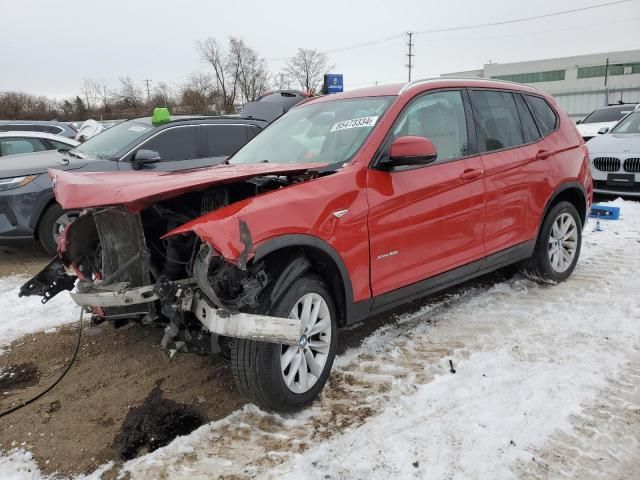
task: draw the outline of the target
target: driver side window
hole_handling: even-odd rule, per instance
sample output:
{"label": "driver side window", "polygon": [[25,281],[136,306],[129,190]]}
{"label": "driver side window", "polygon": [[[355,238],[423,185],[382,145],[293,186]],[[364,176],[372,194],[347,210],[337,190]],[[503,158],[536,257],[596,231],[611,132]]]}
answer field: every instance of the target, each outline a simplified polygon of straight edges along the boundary
{"label": "driver side window", "polygon": [[469,144],[462,93],[458,91],[441,91],[423,95],[413,100],[402,114],[393,132],[393,138],[404,136],[420,136],[428,139],[433,142],[437,151],[437,162],[445,161],[463,157],[469,155]]}

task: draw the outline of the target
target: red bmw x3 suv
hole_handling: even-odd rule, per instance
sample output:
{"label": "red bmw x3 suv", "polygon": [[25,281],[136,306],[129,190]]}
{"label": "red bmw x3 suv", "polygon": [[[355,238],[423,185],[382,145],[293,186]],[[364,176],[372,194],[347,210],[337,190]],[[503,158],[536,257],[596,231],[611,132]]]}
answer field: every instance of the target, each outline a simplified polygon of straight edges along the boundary
{"label": "red bmw x3 suv", "polygon": [[229,360],[239,390],[252,401],[270,410],[294,410],[308,403],[322,390],[332,367],[339,328],[365,320],[368,316],[505,266],[519,263],[533,278],[554,284],[570,276],[579,258],[582,231],[593,195],[587,150],[574,125],[549,96],[536,89],[512,83],[484,80],[435,79],[359,90],[305,100],[259,134],[222,165],[180,172],[73,173],[51,170],[57,201],[66,209],[84,210],[62,235],[58,258],[21,288],[22,295],[42,294],[44,302],[63,289],[71,290],[75,302],[90,309],[93,321],[138,321],[165,327],[163,345],[180,350],[220,354]]}

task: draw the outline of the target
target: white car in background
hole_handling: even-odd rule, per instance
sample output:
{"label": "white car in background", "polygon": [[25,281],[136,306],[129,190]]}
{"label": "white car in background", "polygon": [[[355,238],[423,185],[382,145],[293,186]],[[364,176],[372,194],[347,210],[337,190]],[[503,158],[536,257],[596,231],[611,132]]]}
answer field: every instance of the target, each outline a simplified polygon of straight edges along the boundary
{"label": "white car in background", "polygon": [[587,146],[589,151],[592,176],[594,180],[594,192],[599,194],[634,197],[640,197],[640,109],[636,109],[617,124],[610,133],[599,135],[588,142]]}
{"label": "white car in background", "polygon": [[585,141],[587,141],[601,133],[611,130],[619,121],[638,107],[638,104],[622,104],[609,106],[600,108],[593,111],[583,119],[577,122],[577,129]]}
{"label": "white car in background", "polygon": [[47,150],[58,150],[63,149],[68,150],[77,146],[79,142],[73,139],[59,135],[42,132],[30,131],[8,131],[6,132],[0,132],[0,157],[11,155],[37,152]]}

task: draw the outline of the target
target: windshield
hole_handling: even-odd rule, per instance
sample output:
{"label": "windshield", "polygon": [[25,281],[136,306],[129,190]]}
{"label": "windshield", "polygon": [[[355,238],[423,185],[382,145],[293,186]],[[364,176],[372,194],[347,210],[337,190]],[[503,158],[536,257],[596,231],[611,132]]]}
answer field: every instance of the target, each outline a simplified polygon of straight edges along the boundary
{"label": "windshield", "polygon": [[267,162],[272,163],[346,163],[358,150],[395,97],[367,97],[353,99],[337,100],[308,105],[293,109],[276,121],[241,149],[228,161],[232,164],[246,164]]}
{"label": "windshield", "polygon": [[110,159],[123,149],[147,133],[153,128],[151,125],[133,121],[128,121],[117,125],[98,134],[77,147],[72,151],[78,153],[84,157],[89,157],[101,159]]}
{"label": "windshield", "polygon": [[624,105],[619,107],[602,109],[594,111],[585,118],[582,122],[583,124],[588,123],[616,122],[634,110],[634,105]]}
{"label": "windshield", "polygon": [[614,133],[640,133],[640,110],[636,110],[621,121],[615,127],[612,131]]}

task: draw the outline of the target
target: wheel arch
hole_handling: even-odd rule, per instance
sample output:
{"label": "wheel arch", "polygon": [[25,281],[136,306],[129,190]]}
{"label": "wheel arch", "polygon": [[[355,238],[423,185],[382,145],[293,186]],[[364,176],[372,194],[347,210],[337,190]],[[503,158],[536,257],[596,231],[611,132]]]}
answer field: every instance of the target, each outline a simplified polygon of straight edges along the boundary
{"label": "wheel arch", "polygon": [[42,219],[42,218],[47,210],[57,203],[55,197],[51,196],[44,201],[41,201],[34,210],[30,222],[34,232],[34,236],[35,240],[39,241],[39,231]]}
{"label": "wheel arch", "polygon": [[[338,326],[343,327],[352,321],[354,312],[353,289],[347,267],[338,252],[325,241],[313,236],[302,234],[293,234],[280,236],[270,239],[256,247],[253,262],[278,257],[288,263],[297,262],[297,267],[294,273],[289,276],[287,282],[291,283],[308,270],[312,270],[323,278],[334,295],[334,299],[338,313]],[[301,258],[309,262],[307,266]],[[280,289],[287,287],[281,284]],[[286,265],[283,270],[287,269]]]}
{"label": "wheel arch", "polygon": [[555,190],[553,194],[548,200],[538,225],[536,236],[539,234],[543,222],[551,208],[560,202],[567,201],[575,206],[579,214],[582,226],[584,227],[588,215],[587,194],[583,186],[577,182],[568,182],[563,184]]}

